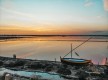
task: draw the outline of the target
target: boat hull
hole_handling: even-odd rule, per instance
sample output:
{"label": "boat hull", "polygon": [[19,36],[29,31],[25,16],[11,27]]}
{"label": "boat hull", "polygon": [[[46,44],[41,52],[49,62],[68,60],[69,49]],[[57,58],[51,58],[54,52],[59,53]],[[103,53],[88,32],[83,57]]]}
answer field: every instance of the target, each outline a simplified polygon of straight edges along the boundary
{"label": "boat hull", "polygon": [[74,58],[61,58],[61,62],[68,65],[74,65],[72,66],[76,65],[80,66],[85,65],[89,65],[91,62],[91,60],[80,59]]}

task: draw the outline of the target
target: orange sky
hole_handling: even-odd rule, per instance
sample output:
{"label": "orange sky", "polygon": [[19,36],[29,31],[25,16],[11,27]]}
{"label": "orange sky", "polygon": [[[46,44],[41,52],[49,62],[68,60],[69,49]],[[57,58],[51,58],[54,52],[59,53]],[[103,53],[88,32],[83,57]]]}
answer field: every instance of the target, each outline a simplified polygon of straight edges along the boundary
{"label": "orange sky", "polygon": [[[29,27],[28,25],[27,27],[21,27],[21,26],[7,26],[6,25],[4,26],[2,25],[0,26],[0,34],[37,34],[37,35],[40,34],[41,35],[45,34],[46,36],[47,34],[85,34],[92,31],[95,31],[98,28],[98,30],[102,30],[101,28],[102,28],[102,26],[100,27],[100,26],[97,26],[97,28],[94,28],[94,26],[93,25],[85,25],[85,26],[84,25],[77,25],[77,24],[73,24],[73,25],[55,25],[55,26],[54,25],[44,25],[39,27]],[[105,28],[104,28],[105,31],[107,29],[107,26],[106,27],[104,26]],[[87,26],[91,26],[92,27],[86,28]],[[57,27],[55,28],[55,26]],[[59,26],[58,28],[57,26]],[[74,26],[74,27],[73,26]],[[82,26],[83,26],[83,27]],[[96,27],[96,26],[95,26]],[[81,27],[82,27],[82,28]]]}

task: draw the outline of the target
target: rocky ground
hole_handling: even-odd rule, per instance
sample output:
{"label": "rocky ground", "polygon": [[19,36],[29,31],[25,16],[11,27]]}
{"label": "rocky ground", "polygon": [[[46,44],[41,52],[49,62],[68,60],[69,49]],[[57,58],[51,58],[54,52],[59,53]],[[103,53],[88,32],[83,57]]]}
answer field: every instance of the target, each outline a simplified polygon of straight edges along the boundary
{"label": "rocky ground", "polygon": [[[96,65],[80,66],[73,66],[60,63],[62,62],[54,61],[39,60],[23,59],[18,58],[2,57],[0,55],[0,67],[3,68],[4,68],[16,71],[22,70],[27,71],[41,71],[50,73],[54,73],[54,74],[56,73],[60,75],[62,76],[60,77],[64,77],[62,78],[73,80],[71,79],[76,80],[108,80],[108,66]],[[14,76],[18,76],[20,75],[16,75]],[[40,80],[38,79],[37,79],[35,80]],[[3,79],[3,76],[2,77]]]}

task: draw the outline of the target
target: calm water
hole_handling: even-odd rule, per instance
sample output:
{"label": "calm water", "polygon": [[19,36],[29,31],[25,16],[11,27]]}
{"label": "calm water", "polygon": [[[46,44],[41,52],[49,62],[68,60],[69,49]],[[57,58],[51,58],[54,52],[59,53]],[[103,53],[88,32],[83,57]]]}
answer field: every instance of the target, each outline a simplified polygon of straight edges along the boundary
{"label": "calm water", "polygon": [[[53,36],[49,37],[43,37],[27,38],[18,39],[4,40],[0,41],[0,56],[5,56],[12,57],[13,54],[16,54],[18,58],[28,58],[32,59],[49,60],[55,60],[56,57],[56,60],[60,61],[60,56],[62,57],[69,52],[70,52],[71,48],[70,47],[71,43],[73,44],[73,48],[74,48],[89,38],[90,37],[84,37],[62,36],[56,36],[52,37]],[[78,58],[91,59],[96,65],[99,61],[100,64],[103,64],[104,59],[107,57],[108,57],[108,42],[105,41],[108,40],[108,37],[92,37],[94,38],[88,41],[90,42],[87,42],[75,50],[75,52],[77,52],[80,56],[81,57],[76,56],[73,51],[73,57]],[[70,55],[66,56],[69,57],[70,57]]]}

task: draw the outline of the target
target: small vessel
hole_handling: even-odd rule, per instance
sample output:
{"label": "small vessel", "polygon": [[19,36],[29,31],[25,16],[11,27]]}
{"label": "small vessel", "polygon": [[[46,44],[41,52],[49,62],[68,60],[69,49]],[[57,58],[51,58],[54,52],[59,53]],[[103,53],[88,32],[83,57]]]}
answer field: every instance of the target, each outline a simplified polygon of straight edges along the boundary
{"label": "small vessel", "polygon": [[82,59],[74,58],[61,58],[61,62],[65,64],[72,65],[80,65],[78,66],[83,65],[87,65],[91,63],[91,60]]}
{"label": "small vessel", "polygon": [[[81,66],[84,65],[88,65],[92,63],[92,61],[90,60],[77,58],[72,58],[72,52],[86,42],[92,38],[89,38],[89,39],[85,41],[78,46],[76,48],[72,49],[72,43],[71,46],[71,51],[62,58],[60,57],[61,62],[68,65],[77,65]],[[71,54],[71,58],[65,58],[70,52]],[[79,54],[75,52],[76,55],[79,56]]]}

